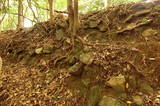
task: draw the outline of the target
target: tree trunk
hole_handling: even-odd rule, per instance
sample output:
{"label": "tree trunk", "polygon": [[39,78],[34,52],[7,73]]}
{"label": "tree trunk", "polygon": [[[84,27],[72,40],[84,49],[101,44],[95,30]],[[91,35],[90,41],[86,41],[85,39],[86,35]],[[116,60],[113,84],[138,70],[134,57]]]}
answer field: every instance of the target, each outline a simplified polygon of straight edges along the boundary
{"label": "tree trunk", "polygon": [[0,73],[1,75],[2,63],[2,58],[0,56]]}
{"label": "tree trunk", "polygon": [[78,7],[78,0],[74,0],[74,24],[73,33],[76,34],[79,28],[80,24],[79,20]]}
{"label": "tree trunk", "polygon": [[69,31],[71,31],[72,33],[73,29],[74,23],[73,25],[74,21],[74,15],[73,8],[73,4],[72,0],[67,0],[67,8],[69,15],[68,14],[69,22]]}
{"label": "tree trunk", "polygon": [[105,9],[106,8],[108,4],[108,0],[103,0],[104,4]]}
{"label": "tree trunk", "polygon": [[55,14],[54,10],[55,6],[54,8],[55,0],[48,0],[50,13],[50,23],[54,24],[52,23],[54,23]]}
{"label": "tree trunk", "polygon": [[18,0],[18,22],[17,29],[22,28],[24,27],[24,23],[23,10],[23,0]]}

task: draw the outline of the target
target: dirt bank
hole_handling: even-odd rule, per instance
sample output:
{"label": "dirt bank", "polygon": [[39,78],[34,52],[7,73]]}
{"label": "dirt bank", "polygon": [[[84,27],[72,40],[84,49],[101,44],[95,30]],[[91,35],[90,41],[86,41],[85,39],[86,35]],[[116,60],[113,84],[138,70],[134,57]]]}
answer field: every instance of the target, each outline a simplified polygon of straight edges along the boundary
{"label": "dirt bank", "polygon": [[3,60],[3,65],[0,79],[0,104],[3,106],[17,105],[15,106],[26,106],[30,105],[37,106],[160,106],[160,84],[159,86],[160,78],[160,42],[159,44],[160,36],[160,1],[156,1],[152,3],[136,3],[124,4],[99,11],[86,14],[81,16],[81,28],[76,36],[74,50],[71,41],[71,35],[68,31],[68,22],[67,18],[60,14],[57,16],[55,25],[51,25],[47,22],[39,23],[31,28],[25,28],[18,31],[4,31],[0,36],[0,55]]}

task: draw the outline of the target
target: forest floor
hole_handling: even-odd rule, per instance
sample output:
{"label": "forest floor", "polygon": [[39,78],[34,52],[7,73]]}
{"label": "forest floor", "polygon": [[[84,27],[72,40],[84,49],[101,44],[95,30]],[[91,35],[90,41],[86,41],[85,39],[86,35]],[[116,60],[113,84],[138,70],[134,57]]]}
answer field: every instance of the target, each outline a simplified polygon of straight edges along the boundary
{"label": "forest floor", "polygon": [[38,23],[30,28],[26,28],[15,31],[5,31],[0,34],[0,55],[3,60],[3,66],[0,74],[0,106],[160,106],[160,28],[160,1],[156,1],[151,3],[136,3],[124,4],[87,14],[80,17],[81,23],[81,27],[75,38],[74,48],[71,41],[71,35],[68,31],[68,22],[66,17],[60,14],[57,16],[55,25],[51,25],[47,22]]}

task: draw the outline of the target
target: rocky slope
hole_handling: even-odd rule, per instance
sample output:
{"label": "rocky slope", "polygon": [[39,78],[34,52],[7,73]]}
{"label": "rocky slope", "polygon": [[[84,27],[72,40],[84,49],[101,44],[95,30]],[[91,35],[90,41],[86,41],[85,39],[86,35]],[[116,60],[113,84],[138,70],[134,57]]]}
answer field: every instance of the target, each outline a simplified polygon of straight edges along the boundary
{"label": "rocky slope", "polygon": [[48,106],[160,106],[160,84],[159,86],[160,78],[160,42],[159,44],[160,36],[160,11],[159,0],[152,3],[136,3],[124,4],[99,11],[86,14],[81,16],[81,28],[76,36],[74,48],[71,41],[71,35],[68,31],[68,22],[67,18],[60,14],[57,17],[55,25],[51,25],[47,22],[39,23],[31,28],[22,29],[18,31],[13,31],[3,32],[0,36],[0,54],[3,60],[3,66],[0,81],[0,104],[3,106],[13,105],[20,106],[18,105]]}

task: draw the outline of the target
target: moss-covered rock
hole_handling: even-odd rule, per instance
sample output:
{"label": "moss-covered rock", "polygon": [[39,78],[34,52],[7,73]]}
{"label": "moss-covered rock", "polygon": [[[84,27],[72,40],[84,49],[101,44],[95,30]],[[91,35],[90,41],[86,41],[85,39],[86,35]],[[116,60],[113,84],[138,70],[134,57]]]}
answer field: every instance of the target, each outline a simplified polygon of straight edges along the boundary
{"label": "moss-covered rock", "polygon": [[113,77],[108,81],[106,83],[107,85],[112,87],[114,89],[119,92],[125,92],[125,77],[123,75],[119,75],[115,77]]}
{"label": "moss-covered rock", "polygon": [[147,81],[143,80],[139,80],[139,82],[138,83],[140,88],[139,89],[141,92],[146,93],[148,94],[153,92],[153,88],[151,86]]}
{"label": "moss-covered rock", "polygon": [[94,105],[98,104],[99,100],[100,100],[101,92],[101,87],[98,85],[96,85],[92,87],[91,88],[89,92],[88,105],[89,106],[96,106]]}
{"label": "moss-covered rock", "polygon": [[123,104],[121,102],[120,103],[118,99],[111,97],[103,96],[103,97],[99,103],[99,106],[125,106],[127,105]]}
{"label": "moss-covered rock", "polygon": [[93,54],[91,53],[82,53],[79,58],[79,60],[83,63],[88,65],[92,64],[93,60]]}
{"label": "moss-covered rock", "polygon": [[135,95],[137,96],[134,96],[132,97],[135,104],[139,105],[137,106],[142,106],[143,104],[143,100],[141,96]]}

